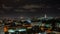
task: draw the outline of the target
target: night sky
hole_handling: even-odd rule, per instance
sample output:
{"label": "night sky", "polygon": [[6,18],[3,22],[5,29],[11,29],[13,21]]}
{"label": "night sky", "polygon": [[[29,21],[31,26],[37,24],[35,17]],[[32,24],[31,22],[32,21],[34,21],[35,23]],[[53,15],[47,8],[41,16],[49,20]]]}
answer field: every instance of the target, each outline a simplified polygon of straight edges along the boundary
{"label": "night sky", "polygon": [[52,17],[60,16],[60,1],[56,0],[0,0],[0,16],[44,16],[42,15],[47,14],[49,16],[54,16]]}

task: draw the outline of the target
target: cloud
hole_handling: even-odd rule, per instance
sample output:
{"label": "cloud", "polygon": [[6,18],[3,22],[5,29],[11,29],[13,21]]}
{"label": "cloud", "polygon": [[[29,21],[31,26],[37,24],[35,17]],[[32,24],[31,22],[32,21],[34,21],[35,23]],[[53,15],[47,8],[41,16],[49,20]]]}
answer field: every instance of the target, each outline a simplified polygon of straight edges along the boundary
{"label": "cloud", "polygon": [[24,9],[28,9],[35,8],[39,8],[41,6],[37,5],[27,5],[23,6]]}
{"label": "cloud", "polygon": [[5,12],[1,10],[0,9],[0,14],[4,14]]}

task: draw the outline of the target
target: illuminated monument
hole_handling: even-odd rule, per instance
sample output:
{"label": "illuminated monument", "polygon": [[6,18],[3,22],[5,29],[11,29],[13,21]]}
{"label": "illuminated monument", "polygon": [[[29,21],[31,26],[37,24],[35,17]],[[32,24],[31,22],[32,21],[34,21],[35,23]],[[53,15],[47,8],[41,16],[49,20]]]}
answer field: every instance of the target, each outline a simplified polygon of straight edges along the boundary
{"label": "illuminated monument", "polygon": [[47,18],[47,15],[45,13],[44,18]]}

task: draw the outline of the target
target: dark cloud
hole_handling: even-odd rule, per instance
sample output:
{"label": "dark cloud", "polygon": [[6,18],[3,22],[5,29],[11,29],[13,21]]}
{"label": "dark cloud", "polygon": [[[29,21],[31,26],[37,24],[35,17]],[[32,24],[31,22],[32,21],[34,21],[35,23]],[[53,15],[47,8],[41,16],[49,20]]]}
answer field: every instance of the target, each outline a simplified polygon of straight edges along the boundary
{"label": "dark cloud", "polygon": [[32,15],[40,16],[41,14],[41,16],[45,14],[45,13],[50,16],[60,16],[60,1],[56,0],[58,1],[54,0],[0,0],[0,15],[15,15],[13,16],[19,15],[23,15],[27,16]]}

